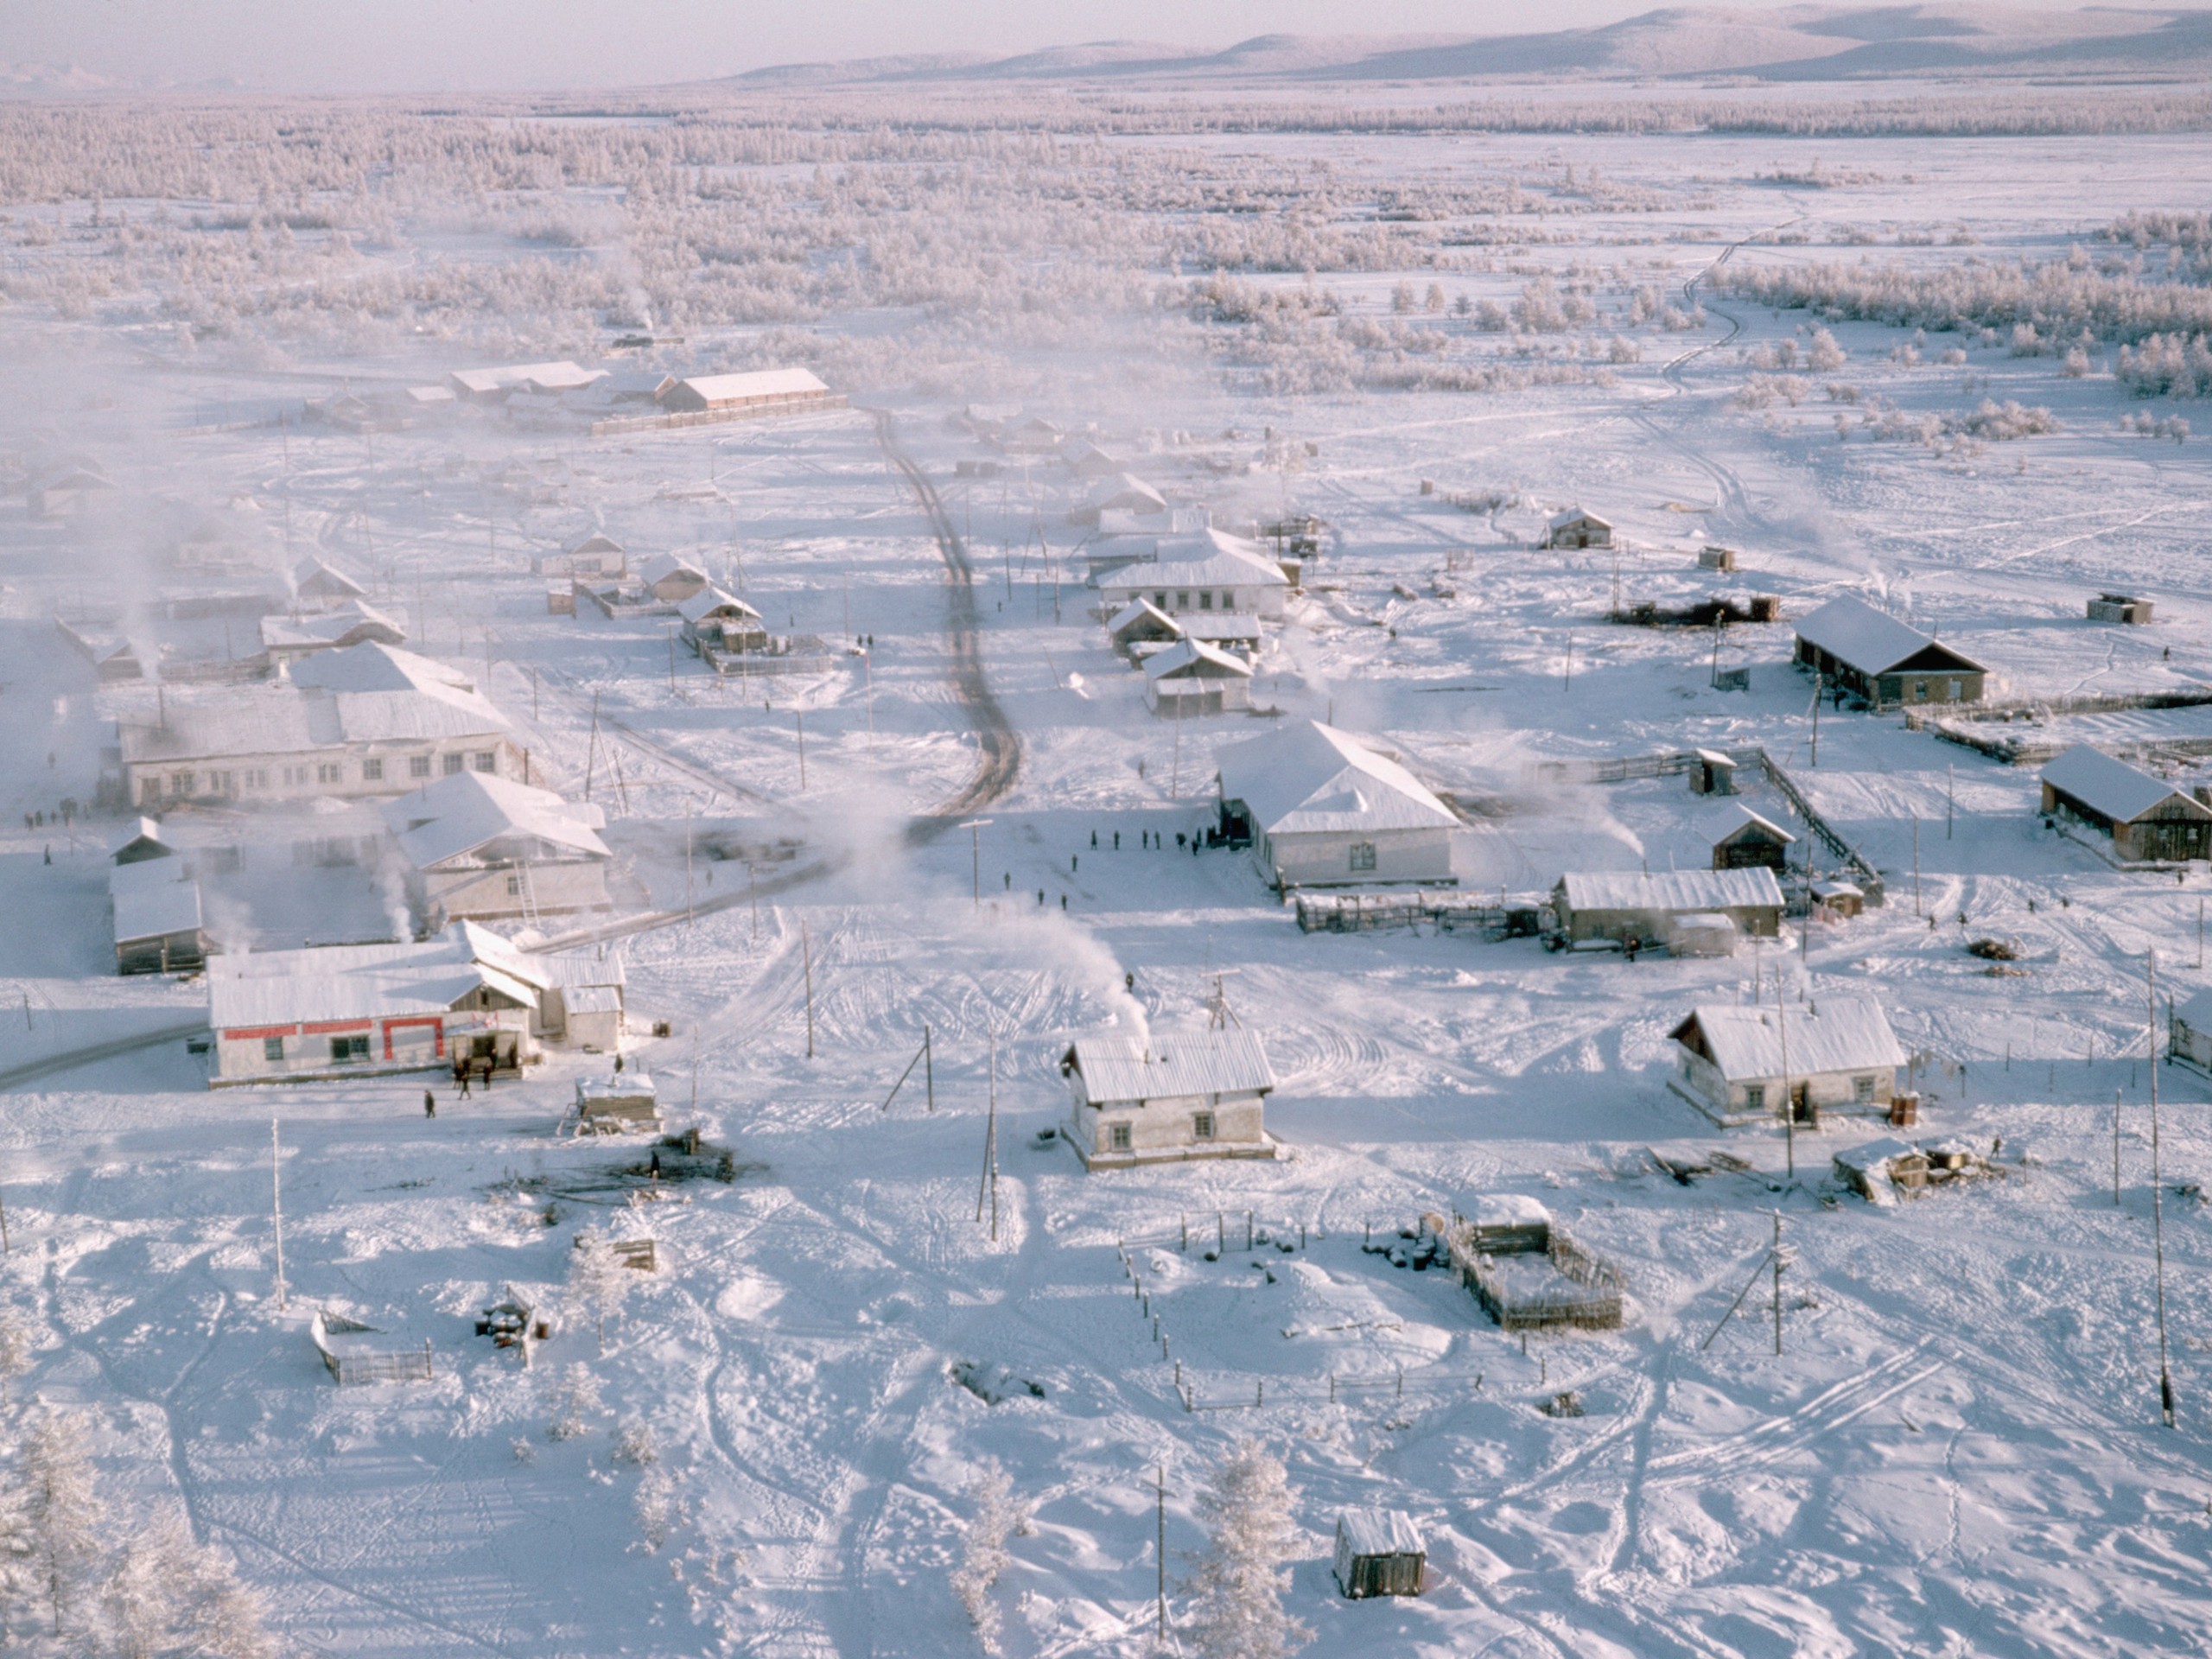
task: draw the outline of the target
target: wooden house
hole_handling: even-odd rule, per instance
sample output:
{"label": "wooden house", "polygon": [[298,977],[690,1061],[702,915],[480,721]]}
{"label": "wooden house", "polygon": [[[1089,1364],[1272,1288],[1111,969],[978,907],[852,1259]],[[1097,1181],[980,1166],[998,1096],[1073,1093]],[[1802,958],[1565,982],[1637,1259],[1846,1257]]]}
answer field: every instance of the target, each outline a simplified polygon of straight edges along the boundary
{"label": "wooden house", "polygon": [[1395,759],[1332,727],[1311,720],[1288,722],[1277,731],[1224,748],[1217,758],[1220,834],[1231,846],[1248,845],[1264,879],[1274,888],[1389,884],[1454,885],[1451,840],[1461,823],[1455,814]]}
{"label": "wooden house", "polygon": [[115,844],[109,880],[113,936],[118,974],[189,972],[203,967],[213,945],[204,926],[200,893],[187,863],[161,836],[153,822],[142,817],[125,830]]}
{"label": "wooden house", "polygon": [[1065,446],[1058,457],[1071,474],[1079,478],[1097,480],[1114,477],[1124,472],[1124,464],[1089,440],[1075,440]]}
{"label": "wooden house", "polygon": [[521,920],[535,926],[542,917],[606,909],[611,905],[605,876],[612,855],[598,833],[605,823],[603,810],[591,803],[570,803],[551,791],[490,774],[462,771],[387,803],[383,809],[416,925],[435,931],[454,920]]}
{"label": "wooden house", "polygon": [[1187,534],[1160,537],[1151,556],[1098,575],[1095,582],[1110,608],[1117,610],[1140,598],[1147,600],[1160,611],[1179,618],[1187,613],[1230,612],[1278,620],[1282,616],[1291,582],[1281,565],[1258,543],[1210,528]]}
{"label": "wooden house", "polygon": [[1723,1125],[1773,1120],[1787,1108],[1800,1123],[1815,1123],[1823,1111],[1887,1116],[1905,1057],[1878,1004],[1870,999],[1838,997],[1788,1008],[1701,1004],[1669,1034],[1677,1047],[1677,1070],[1668,1087]]}
{"label": "wooden house", "polygon": [[1184,639],[1142,658],[1147,704],[1155,715],[1169,718],[1192,718],[1249,709],[1253,666],[1243,658],[1198,640]]}
{"label": "wooden house", "polygon": [[1625,872],[1567,873],[1554,888],[1553,905],[1558,925],[1570,945],[1595,939],[1654,945],[1666,941],[1677,918],[1694,912],[1727,916],[1741,935],[1771,938],[1778,934],[1783,898],[1772,870],[1763,866],[1740,868],[1642,874]]}
{"label": "wooden house", "polygon": [[1894,1203],[1898,1189],[1914,1192],[1929,1185],[1930,1160],[1919,1147],[1896,1137],[1882,1137],[1835,1154],[1831,1163],[1836,1181],[1870,1202],[1881,1205]]}
{"label": "wooden house", "polygon": [[1738,801],[1710,809],[1701,826],[1702,836],[1711,847],[1711,868],[1723,870],[1764,867],[1779,873],[1786,868],[1789,850],[1797,840],[1793,834]]}
{"label": "wooden house", "polygon": [[2092,620],[2127,625],[2147,626],[2153,620],[2153,601],[2134,596],[2113,593],[2104,593],[2087,603],[2087,619]]}
{"label": "wooden house", "polygon": [[1613,545],[1613,525],[1595,515],[1577,508],[1557,512],[1548,520],[1542,546],[1550,549],[1611,549]]}
{"label": "wooden house", "polygon": [[114,499],[114,486],[98,467],[88,463],[67,466],[50,474],[27,493],[27,505],[34,516],[44,518],[79,518],[97,510]]}
{"label": "wooden house", "polygon": [[1824,878],[1810,883],[1811,899],[1831,917],[1838,918],[1855,918],[1862,914],[1865,907],[1864,889],[1853,883],[1838,879]]}
{"label": "wooden house", "polygon": [[1419,1596],[1426,1562],[1425,1547],[1410,1518],[1400,1510],[1376,1508],[1357,1508],[1341,1510],[1337,1522],[1333,1572],[1343,1596],[1350,1599],[1382,1596]]}
{"label": "wooden house", "polygon": [[543,556],[536,563],[538,573],[550,578],[591,582],[618,581],[626,574],[626,551],[622,544],[602,531],[594,531],[571,539],[557,552]]}
{"label": "wooden house", "polygon": [[762,414],[830,405],[833,400],[829,388],[815,375],[804,368],[785,368],[690,377],[677,381],[660,393],[660,405],[671,413]]}
{"label": "wooden house", "polygon": [[111,861],[118,866],[173,856],[178,849],[164,837],[157,823],[153,818],[142,816],[129,821],[122,830],[110,841]]}
{"label": "wooden house", "polygon": [[652,600],[664,605],[677,606],[709,587],[709,580],[706,574],[696,566],[671,553],[660,553],[649,557],[639,565],[637,575],[639,583]]}
{"label": "wooden house", "polygon": [[1981,702],[1987,672],[1984,665],[1855,597],[1843,594],[1823,604],[1796,624],[1796,662],[1818,673],[1826,685],[1850,692],[1877,709],[1899,705]]}
{"label": "wooden house", "polygon": [[2042,810],[2047,818],[2064,817],[2111,838],[2115,855],[2126,861],[2177,862],[2212,857],[2212,808],[2184,791],[2088,746],[2076,746],[2057,755],[2042,772]]}
{"label": "wooden house", "polygon": [[1144,646],[1159,647],[1172,644],[1185,637],[1177,620],[1141,596],[1122,606],[1108,618],[1105,626],[1109,645],[1134,661]]}
{"label": "wooden house", "polygon": [[1080,1039],[1065,1052],[1059,1065],[1071,1095],[1070,1143],[1091,1171],[1152,1162],[1220,1157],[1273,1158],[1276,1147],[1264,1129],[1264,1099],[1277,1084],[1258,1037],[1239,1029],[1185,1033],[1165,1037],[1102,1036]]}
{"label": "wooden house", "polygon": [[2172,1004],[2170,1009],[2168,1060],[2171,1063],[2183,1065],[2212,1077],[2212,990],[2201,990]]}
{"label": "wooden house", "polygon": [[760,613],[745,601],[710,584],[681,602],[677,607],[683,636],[696,652],[707,649],[728,652],[757,652],[766,649],[770,640]]}

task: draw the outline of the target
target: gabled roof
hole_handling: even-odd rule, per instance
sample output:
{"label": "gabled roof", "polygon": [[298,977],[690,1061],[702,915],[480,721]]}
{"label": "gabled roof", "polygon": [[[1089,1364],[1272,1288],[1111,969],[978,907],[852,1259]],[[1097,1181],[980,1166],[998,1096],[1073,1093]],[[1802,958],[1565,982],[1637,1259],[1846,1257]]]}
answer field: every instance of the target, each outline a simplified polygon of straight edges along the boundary
{"label": "gabled roof", "polygon": [[684,378],[667,391],[683,388],[709,404],[771,397],[786,397],[827,393],[827,385],[804,368],[783,368]]}
{"label": "gabled roof", "polygon": [[173,856],[176,849],[162,837],[159,824],[150,817],[140,816],[128,822],[119,832],[110,839],[111,858],[118,864]]}
{"label": "gabled roof", "polygon": [[1743,869],[1682,871],[1646,874],[1633,872],[1573,872],[1564,874],[1560,882],[1570,910],[1685,912],[1780,906],[1783,899],[1772,870],[1762,865]]}
{"label": "gabled roof", "polygon": [[122,944],[199,931],[202,922],[200,898],[196,883],[187,873],[182,860],[166,858],[117,866],[109,874],[116,943]]}
{"label": "gabled roof", "polygon": [[1185,1033],[1150,1041],[1142,1038],[1113,1035],[1078,1039],[1064,1054],[1061,1068],[1081,1073],[1090,1102],[1100,1105],[1185,1096],[1255,1091],[1264,1094],[1278,1085],[1257,1035],[1237,1029]]}
{"label": "gabled roof", "polygon": [[587,371],[571,361],[564,361],[455,371],[448,378],[457,389],[469,395],[481,396],[525,386],[539,391],[564,391],[580,389],[598,380],[603,372]]}
{"label": "gabled roof", "polygon": [[748,604],[711,584],[677,606],[678,613],[685,621],[696,624],[713,615],[726,613],[759,621],[761,614]]}
{"label": "gabled roof", "polygon": [[2199,1033],[2212,1032],[2212,989],[2200,989],[2185,999],[2174,1003],[2172,1015]]}
{"label": "gabled roof", "polygon": [[1168,508],[1164,496],[1151,485],[1124,471],[1114,476],[1099,480],[1087,493],[1087,504],[1095,510],[1116,509],[1149,514],[1164,513]]}
{"label": "gabled roof", "polygon": [[532,970],[529,960],[499,936],[467,923],[457,923],[428,941],[225,955],[209,962],[210,1024],[219,1031],[330,1020],[375,1019],[449,1010],[481,988],[524,1007],[535,1006],[544,976]]}
{"label": "gabled roof", "polygon": [[1184,630],[1179,620],[1160,610],[1147,599],[1137,597],[1125,605],[1108,620],[1107,630],[1110,638],[1119,640],[1126,634],[1146,624],[1172,638],[1181,638]]}
{"label": "gabled roof", "polygon": [[1278,732],[1230,746],[1217,756],[1222,798],[1243,801],[1258,830],[1271,836],[1303,833],[1454,828],[1459,823],[1455,815],[1402,766],[1333,728],[1311,720],[1292,722]]}
{"label": "gabled roof", "polygon": [[366,589],[359,583],[321,559],[309,558],[295,566],[292,577],[295,591],[302,594],[354,598],[365,596]]}
{"label": "gabled roof", "polygon": [[465,673],[399,647],[371,643],[321,654],[292,670],[293,684],[344,692],[416,690],[435,692],[461,691],[474,696],[476,689]]}
{"label": "gabled roof", "polygon": [[1278,563],[1259,544],[1210,527],[1199,531],[1160,538],[1154,560],[1101,575],[1096,585],[1105,592],[1217,586],[1287,588],[1289,582]]}
{"label": "gabled roof", "polygon": [[1985,672],[1984,666],[1854,596],[1839,595],[1817,608],[1796,624],[1796,636],[1866,675],[1875,676],[1908,667],[1940,671],[1946,668]]}
{"label": "gabled roof", "polygon": [[1784,1014],[1770,1007],[1700,1006],[1669,1035],[1679,1042],[1700,1035],[1705,1051],[1726,1079],[1732,1082],[1779,1077],[1785,1072],[1783,1046],[1786,1037],[1789,1076],[1897,1067],[1907,1060],[1879,1004],[1869,998],[1821,998],[1816,1007],[1792,1008]]}
{"label": "gabled roof", "polygon": [[264,648],[279,651],[309,651],[364,643],[401,644],[407,639],[403,628],[383,613],[357,601],[350,601],[329,612],[300,618],[265,615],[260,619],[259,630]]}
{"label": "gabled roof", "polygon": [[1708,843],[1716,845],[1749,827],[1757,826],[1764,834],[1785,844],[1793,844],[1797,837],[1779,824],[1737,800],[1713,806],[1700,817],[1699,829]]}
{"label": "gabled roof", "polygon": [[1585,523],[1609,530],[1613,528],[1611,523],[1597,515],[1578,508],[1569,508],[1553,514],[1548,520],[1548,529],[1554,531],[1579,523]]}
{"label": "gabled roof", "polygon": [[551,791],[472,770],[446,776],[420,790],[386,803],[382,812],[403,852],[416,868],[424,870],[465,862],[496,842],[535,841],[544,843],[554,854],[594,858],[612,856],[597,831],[605,820],[597,805],[569,803]]}
{"label": "gabled roof", "polygon": [[1148,683],[1170,678],[1200,678],[1251,677],[1255,670],[1244,659],[1200,640],[1183,638],[1144,659],[1141,668]]}
{"label": "gabled roof", "polygon": [[2069,748],[2047,765],[2041,774],[2042,780],[2095,812],[2122,823],[2134,823],[2171,801],[2179,800],[2193,818],[2212,818],[2212,811],[2183,790],[2087,745]]}
{"label": "gabled roof", "polygon": [[1425,1554],[1420,1535],[1408,1516],[1401,1510],[1380,1508],[1350,1508],[1338,1512],[1338,1532],[1352,1556],[1360,1557]]}
{"label": "gabled roof", "polygon": [[687,575],[704,582],[708,580],[706,573],[687,561],[672,553],[662,552],[651,556],[637,568],[636,575],[645,586],[652,587],[672,575]]}
{"label": "gabled roof", "polygon": [[594,531],[576,537],[563,546],[563,552],[571,556],[584,554],[626,553],[622,544],[601,531]]}

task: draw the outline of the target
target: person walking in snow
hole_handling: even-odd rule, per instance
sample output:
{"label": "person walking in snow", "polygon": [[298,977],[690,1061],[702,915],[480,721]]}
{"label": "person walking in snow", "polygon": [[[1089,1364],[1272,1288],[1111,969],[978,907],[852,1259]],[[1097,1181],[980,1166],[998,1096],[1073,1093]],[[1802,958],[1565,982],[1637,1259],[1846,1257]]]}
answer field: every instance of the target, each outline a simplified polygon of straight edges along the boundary
{"label": "person walking in snow", "polygon": [[435,1118],[436,1114],[435,1096],[432,1091],[426,1090],[423,1098],[423,1104],[426,1118]]}

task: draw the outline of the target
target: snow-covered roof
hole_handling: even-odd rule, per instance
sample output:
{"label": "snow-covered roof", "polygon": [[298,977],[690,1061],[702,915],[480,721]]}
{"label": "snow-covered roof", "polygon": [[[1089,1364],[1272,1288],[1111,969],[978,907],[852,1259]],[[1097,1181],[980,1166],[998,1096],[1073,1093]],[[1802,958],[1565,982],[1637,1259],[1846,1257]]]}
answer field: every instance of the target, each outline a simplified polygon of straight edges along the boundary
{"label": "snow-covered roof", "polygon": [[1835,1164],[1870,1177],[1884,1172],[1892,1161],[1920,1156],[1920,1148],[1897,1137],[1884,1136],[1836,1153],[1832,1160]]}
{"label": "snow-covered roof", "polygon": [[671,576],[689,575],[703,583],[708,580],[706,573],[673,553],[663,552],[650,556],[637,568],[637,577],[647,587],[654,586]]}
{"label": "snow-covered roof", "polygon": [[1338,1535],[1352,1556],[1360,1557],[1424,1554],[1420,1535],[1408,1516],[1400,1510],[1378,1508],[1350,1508],[1338,1512]]}
{"label": "snow-covered roof", "polygon": [[1707,842],[1715,845],[1750,826],[1758,826],[1764,834],[1786,844],[1795,843],[1796,836],[1782,826],[1738,800],[1713,805],[1699,817],[1699,828]]}
{"label": "snow-covered roof", "polygon": [[1244,659],[1205,642],[1185,637],[1143,659],[1141,669],[1148,682],[1182,677],[1198,678],[1250,677],[1255,671]]}
{"label": "snow-covered roof", "polygon": [[650,1075],[634,1066],[623,1071],[595,1078],[578,1078],[575,1084],[575,1099],[580,1108],[601,1108],[620,1103],[656,1103],[658,1092]]}
{"label": "snow-covered roof", "polygon": [[619,950],[602,957],[591,953],[568,955],[532,955],[530,965],[552,985],[561,987],[564,992],[588,988],[621,988],[626,985],[626,962]]}
{"label": "snow-covered roof", "polygon": [[485,396],[504,390],[525,386],[539,391],[558,391],[581,389],[601,378],[603,372],[587,371],[571,361],[563,361],[456,371],[448,377],[458,389],[471,395]]}
{"label": "snow-covered roof", "polygon": [[1179,636],[1183,631],[1180,622],[1155,606],[1147,598],[1137,597],[1127,603],[1109,620],[1107,627],[1109,637],[1116,639],[1147,620],[1165,630],[1172,636]]}
{"label": "snow-covered roof", "polygon": [[1634,872],[1569,872],[1561,877],[1560,884],[1571,911],[1638,911],[1677,912],[1728,910],[1741,907],[1779,907],[1783,900],[1772,870],[1764,866],[1739,869],[1682,871],[1647,874]]}
{"label": "snow-covered roof", "polygon": [[1243,801],[1257,830],[1272,836],[1300,833],[1357,832],[1457,827],[1459,820],[1448,807],[1400,764],[1337,728],[1310,720],[1292,722],[1275,733],[1228,747],[1217,757],[1222,798]]}
{"label": "snow-covered roof", "polygon": [[338,692],[460,690],[474,695],[474,686],[464,673],[406,650],[377,642],[325,653],[292,670],[292,682],[296,686],[321,688]]}
{"label": "snow-covered roof", "polygon": [[160,859],[117,866],[109,874],[116,943],[119,944],[199,931],[202,919],[200,897],[196,883],[186,872],[182,860]]}
{"label": "snow-covered roof", "polygon": [[2171,800],[2178,799],[2190,809],[2190,817],[2212,817],[2212,812],[2179,788],[2087,745],[2068,748],[2045,766],[2040,779],[2093,810],[2123,824],[2139,820]]}
{"label": "snow-covered roof", "polygon": [[621,543],[602,531],[594,531],[573,539],[563,547],[563,552],[571,556],[582,554],[625,553],[625,550]]}
{"label": "snow-covered roof", "polygon": [[359,643],[400,644],[407,638],[403,629],[386,614],[357,600],[349,600],[329,612],[296,619],[268,614],[260,619],[259,630],[264,650],[308,652]]}
{"label": "snow-covered roof", "polygon": [[1157,543],[1155,559],[1099,576],[1096,586],[1107,593],[1210,587],[1287,587],[1288,582],[1278,563],[1258,543],[1210,528],[1187,534],[1162,537]]}
{"label": "snow-covered roof", "polygon": [[361,597],[366,591],[362,585],[322,560],[309,557],[295,567],[292,578],[295,589],[299,593],[350,597]]}
{"label": "snow-covered roof", "polygon": [[1793,1076],[1898,1067],[1907,1060],[1878,1003],[1868,998],[1830,997],[1782,1014],[1771,1007],[1700,1006],[1669,1035],[1680,1043],[1696,1031],[1716,1068],[1731,1082],[1783,1077],[1786,1025],[1787,1074]]}
{"label": "snow-covered roof", "polygon": [[1583,523],[1606,529],[1613,528],[1611,523],[1595,514],[1579,508],[1568,508],[1553,514],[1548,520],[1548,528],[1554,531]]}
{"label": "snow-covered roof", "polygon": [[1136,1036],[1097,1036],[1077,1039],[1063,1057],[1062,1068],[1081,1073],[1089,1101],[1098,1105],[1199,1096],[1273,1090],[1277,1083],[1257,1035],[1240,1029],[1183,1033],[1151,1041]]}
{"label": "snow-covered roof", "polygon": [[1894,670],[1918,654],[1931,649],[1952,665],[1981,672],[1982,665],[1853,595],[1844,594],[1827,601],[1795,625],[1796,636],[1866,675],[1878,675]]}
{"label": "snow-covered roof", "polygon": [[1148,514],[1164,513],[1167,509],[1166,499],[1155,487],[1130,474],[1124,472],[1097,480],[1087,493],[1088,505],[1096,510],[1116,509]]}
{"label": "snow-covered roof", "polygon": [[1479,1228],[1549,1226],[1552,1217],[1546,1205],[1529,1195],[1511,1193],[1484,1193],[1471,1199],[1465,1213],[1466,1219]]}
{"label": "snow-covered roof", "polygon": [[696,624],[711,616],[725,614],[737,616],[758,621],[761,614],[748,604],[717,587],[710,585],[678,605],[678,613],[685,621]]}
{"label": "snow-covered roof", "polygon": [[1186,612],[1177,618],[1178,631],[1187,638],[1211,642],[1257,642],[1263,637],[1261,619],[1250,612]]}
{"label": "snow-covered roof", "polygon": [[[471,769],[444,777],[416,791],[386,803],[382,810],[403,852],[416,868],[427,870],[471,859],[499,842],[541,842],[555,854],[594,858],[612,856],[597,831],[605,823],[601,809],[593,804],[571,804],[554,792]],[[537,850],[519,845],[496,849],[501,859],[530,855]]]}
{"label": "snow-covered roof", "polygon": [[828,392],[826,385],[804,367],[775,369],[684,378],[668,391],[683,388],[709,405],[773,397],[791,397]]}
{"label": "snow-covered roof", "polygon": [[2202,989],[2175,1004],[2172,1009],[2173,1017],[2198,1032],[2212,1032],[2212,989]]}
{"label": "snow-covered roof", "polygon": [[309,1022],[378,1019],[450,1010],[479,990],[489,989],[524,1007],[534,1007],[544,983],[528,959],[498,936],[468,923],[457,923],[429,941],[227,955],[211,958],[208,969],[211,1024],[218,1032]]}
{"label": "snow-covered roof", "polygon": [[[139,816],[129,821],[120,831],[110,838],[109,848],[111,858],[119,862],[132,862],[172,855],[176,850],[163,836],[157,823],[151,817]],[[133,856],[125,860],[126,854]]]}

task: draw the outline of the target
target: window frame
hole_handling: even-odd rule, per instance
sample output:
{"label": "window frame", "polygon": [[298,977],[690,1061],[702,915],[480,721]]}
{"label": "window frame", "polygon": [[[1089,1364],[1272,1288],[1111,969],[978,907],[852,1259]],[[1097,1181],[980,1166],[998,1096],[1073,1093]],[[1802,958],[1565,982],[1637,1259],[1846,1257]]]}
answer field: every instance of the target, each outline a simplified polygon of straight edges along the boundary
{"label": "window frame", "polygon": [[1115,1152],[1128,1152],[1133,1150],[1133,1126],[1126,1122],[1114,1122],[1107,1126],[1108,1150]]}
{"label": "window frame", "polygon": [[1192,1118],[1192,1133],[1194,1140],[1211,1141],[1217,1138],[1217,1116],[1211,1109],[1194,1112]]}
{"label": "window frame", "polygon": [[1370,840],[1352,842],[1348,850],[1349,872],[1355,874],[1373,873],[1377,870],[1378,853],[1377,845]]}

